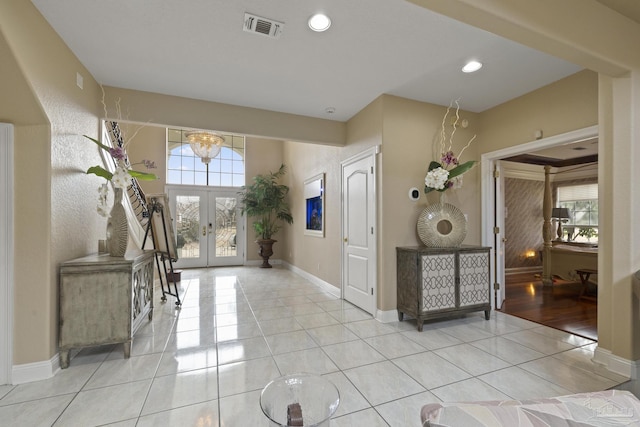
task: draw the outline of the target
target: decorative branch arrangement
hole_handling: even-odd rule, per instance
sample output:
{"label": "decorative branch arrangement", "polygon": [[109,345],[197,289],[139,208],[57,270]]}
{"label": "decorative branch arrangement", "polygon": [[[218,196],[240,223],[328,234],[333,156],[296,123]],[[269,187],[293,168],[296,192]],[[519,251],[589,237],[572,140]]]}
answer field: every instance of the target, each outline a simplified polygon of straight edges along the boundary
{"label": "decorative branch arrangement", "polygon": [[[136,178],[139,180],[153,180],[158,179],[156,175],[151,173],[134,170],[130,167],[138,164],[142,164],[148,169],[152,169],[156,168],[155,162],[148,160],[143,160],[133,165],[129,163],[126,153],[126,147],[133,139],[142,127],[136,130],[131,138],[121,146],[110,147],[87,135],[82,135],[93,142],[101,149],[108,153],[113,159],[117,169],[112,173],[103,167],[98,165],[90,167],[86,173],[102,177],[111,182],[115,188],[126,190],[128,186],[132,184],[131,177]],[[106,217],[110,214],[107,205],[108,185],[105,183],[98,188],[99,196],[97,210],[101,216]],[[102,93],[102,102],[105,113],[105,118],[107,115],[107,109],[105,101],[105,92],[101,85]],[[119,98],[116,102],[116,110],[118,117],[121,117],[121,109]]]}
{"label": "decorative branch arrangement", "polygon": [[[461,122],[459,112],[459,98],[449,105],[442,120],[439,142],[441,155],[440,162],[433,161],[429,164],[428,171],[425,178],[425,194],[435,190],[443,192],[450,188],[461,188],[462,184],[462,175],[469,170],[475,165],[476,161],[471,160],[464,163],[460,163],[460,159],[462,155],[475,139],[477,135],[474,135],[456,156],[453,149],[454,143],[454,136]],[[455,119],[450,119],[450,114],[455,101]],[[447,120],[452,120],[451,129],[449,135],[447,132]]]}

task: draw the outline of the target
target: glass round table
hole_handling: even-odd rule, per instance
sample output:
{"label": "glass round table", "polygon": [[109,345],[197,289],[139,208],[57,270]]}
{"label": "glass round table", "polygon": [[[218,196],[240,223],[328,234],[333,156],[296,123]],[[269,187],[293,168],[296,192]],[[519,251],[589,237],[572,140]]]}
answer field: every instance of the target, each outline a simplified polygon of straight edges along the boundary
{"label": "glass round table", "polygon": [[305,426],[329,426],[330,419],[339,406],[340,398],[338,390],[334,384],[322,376],[312,374],[301,373],[284,376],[276,379],[267,384],[262,391],[260,399],[261,409],[274,426]]}

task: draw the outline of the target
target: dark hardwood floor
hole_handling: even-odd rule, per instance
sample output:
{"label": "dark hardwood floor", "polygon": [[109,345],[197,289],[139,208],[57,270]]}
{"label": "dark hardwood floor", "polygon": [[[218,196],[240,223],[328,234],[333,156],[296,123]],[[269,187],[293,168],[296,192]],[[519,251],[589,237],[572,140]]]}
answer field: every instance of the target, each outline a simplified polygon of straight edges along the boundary
{"label": "dark hardwood floor", "polygon": [[[539,274],[529,273],[519,273],[506,275],[506,296],[505,301],[500,311],[538,323],[575,334],[590,339],[597,340],[597,302],[593,299],[578,299],[582,288],[582,283],[556,280],[552,287],[543,287]],[[595,292],[591,288],[589,292]]]}

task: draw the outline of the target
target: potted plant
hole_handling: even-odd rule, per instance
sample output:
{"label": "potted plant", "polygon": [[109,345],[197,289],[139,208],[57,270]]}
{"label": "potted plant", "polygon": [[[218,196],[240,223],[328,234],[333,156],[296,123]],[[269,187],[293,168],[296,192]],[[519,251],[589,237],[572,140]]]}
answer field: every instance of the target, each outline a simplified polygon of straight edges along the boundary
{"label": "potted plant", "polygon": [[591,238],[599,236],[598,235],[598,233],[596,229],[592,227],[582,227],[578,233],[578,236],[586,237],[587,238],[589,242],[591,242]]}
{"label": "potted plant", "polygon": [[239,193],[242,206],[241,211],[244,216],[245,212],[247,216],[257,218],[252,224],[258,238],[255,242],[260,246],[259,253],[263,260],[262,268],[272,268],[268,261],[273,252],[272,246],[276,241],[271,238],[282,226],[283,221],[292,224],[293,220],[286,197],[289,191],[289,187],[277,181],[286,173],[286,168],[283,163],[277,172],[272,172],[268,174],[255,176],[251,185],[243,186]]}

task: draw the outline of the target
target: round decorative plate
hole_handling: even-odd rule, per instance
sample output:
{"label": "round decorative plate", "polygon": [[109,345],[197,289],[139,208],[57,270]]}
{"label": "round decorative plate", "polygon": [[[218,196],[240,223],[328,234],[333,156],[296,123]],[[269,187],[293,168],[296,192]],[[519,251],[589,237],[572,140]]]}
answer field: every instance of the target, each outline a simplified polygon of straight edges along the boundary
{"label": "round decorative plate", "polygon": [[456,206],[446,203],[438,203],[427,206],[420,214],[417,223],[417,229],[419,237],[425,246],[430,247],[442,248],[451,247],[459,247],[466,236],[467,230],[467,222],[463,213]]}

